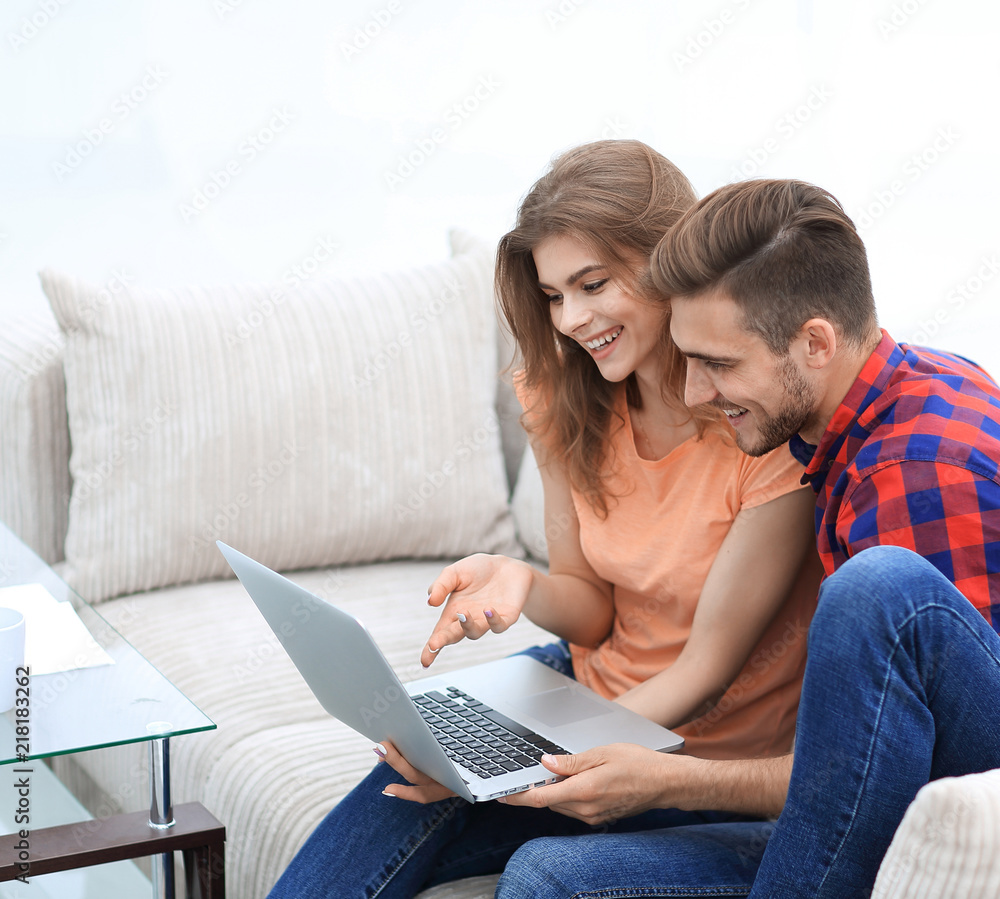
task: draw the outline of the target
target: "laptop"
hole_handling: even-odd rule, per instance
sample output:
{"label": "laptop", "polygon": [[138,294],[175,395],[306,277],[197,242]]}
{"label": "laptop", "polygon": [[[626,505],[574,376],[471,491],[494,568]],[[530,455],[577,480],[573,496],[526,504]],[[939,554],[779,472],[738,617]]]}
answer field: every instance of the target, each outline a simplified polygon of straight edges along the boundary
{"label": "laptop", "polygon": [[538,762],[542,754],[576,753],[610,742],[635,743],[657,751],[675,751],[683,746],[683,738],[589,689],[531,657],[518,655],[402,684],[361,621],[220,541],[217,545],[326,712],[374,742],[391,741],[412,765],[469,801],[484,801],[556,781],[557,777]]}

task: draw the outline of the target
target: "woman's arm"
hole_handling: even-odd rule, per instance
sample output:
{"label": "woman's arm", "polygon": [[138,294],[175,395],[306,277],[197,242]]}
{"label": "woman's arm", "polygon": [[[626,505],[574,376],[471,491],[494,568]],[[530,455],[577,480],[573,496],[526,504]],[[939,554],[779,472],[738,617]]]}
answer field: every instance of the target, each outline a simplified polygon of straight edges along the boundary
{"label": "woman's arm", "polygon": [[697,605],[688,642],[673,665],[617,698],[622,704],[665,726],[675,727],[707,712],[720,698],[744,666],[751,653],[789,593],[809,552],[815,553],[813,518],[816,498],[810,488],[795,491],[738,514],[711,567]]}
{"label": "woman's arm", "polygon": [[545,506],[545,527],[549,556],[549,571],[547,575],[523,561],[500,556],[476,554],[444,568],[429,590],[428,604],[445,608],[420,658],[425,667],[430,665],[437,651],[464,638],[477,639],[488,631],[502,633],[523,614],[537,625],[577,645],[595,646],[611,632],[614,616],[612,585],[597,576],[584,556],[580,543],[579,524],[567,475],[559,461],[553,458],[537,439],[531,443],[543,482]]}

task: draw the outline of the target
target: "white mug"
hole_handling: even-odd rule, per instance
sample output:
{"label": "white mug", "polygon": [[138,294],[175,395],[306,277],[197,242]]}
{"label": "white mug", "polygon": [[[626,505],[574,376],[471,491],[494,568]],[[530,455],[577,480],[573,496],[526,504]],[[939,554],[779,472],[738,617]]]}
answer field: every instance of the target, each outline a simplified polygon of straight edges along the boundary
{"label": "white mug", "polygon": [[6,712],[15,706],[17,679],[22,672],[17,671],[24,666],[25,627],[23,614],[15,609],[0,606],[0,712]]}

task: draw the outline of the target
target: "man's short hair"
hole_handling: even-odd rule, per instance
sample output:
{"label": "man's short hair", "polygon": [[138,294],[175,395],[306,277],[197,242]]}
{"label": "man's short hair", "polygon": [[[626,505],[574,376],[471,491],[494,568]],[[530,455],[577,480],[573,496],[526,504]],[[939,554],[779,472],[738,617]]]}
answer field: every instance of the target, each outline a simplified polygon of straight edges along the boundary
{"label": "man's short hair", "polygon": [[744,329],[760,335],[774,355],[784,355],[803,324],[813,317],[829,320],[846,342],[859,346],[871,338],[877,323],[866,252],[862,240],[840,204],[831,194],[809,183],[793,180],[753,180],[730,184],[711,193],[686,212],[663,237],[652,254],[650,275],[657,290],[669,296],[693,296],[717,288],[732,298],[742,311]]}

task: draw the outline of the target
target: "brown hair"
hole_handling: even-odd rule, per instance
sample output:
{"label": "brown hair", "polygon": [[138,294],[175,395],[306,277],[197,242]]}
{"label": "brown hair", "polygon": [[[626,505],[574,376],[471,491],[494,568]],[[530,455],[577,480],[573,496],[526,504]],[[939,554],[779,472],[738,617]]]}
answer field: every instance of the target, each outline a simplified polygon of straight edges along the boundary
{"label": "brown hair", "polygon": [[751,180],[720,187],[691,208],[659,243],[651,257],[651,278],[656,288],[671,295],[693,296],[717,288],[732,298],[741,310],[743,328],[760,336],[774,355],[783,356],[804,323],[815,316],[832,322],[846,342],[860,348],[877,332],[877,320],[866,253],[862,240],[839,202],[831,194],[809,183],[792,180]]}
{"label": "brown hair", "polygon": [[[522,200],[514,227],[499,243],[495,275],[496,291],[502,315],[519,348],[527,391],[542,401],[521,418],[526,429],[544,432],[551,447],[564,458],[571,483],[602,513],[608,511],[600,474],[618,385],[605,381],[594,361],[576,342],[557,331],[551,322],[548,298],[540,288],[532,250],[547,238],[568,234],[586,243],[629,294],[663,307],[664,398],[683,411],[684,360],[669,340],[667,301],[652,289],[648,276],[648,258],[662,236],[697,199],[691,184],[671,162],[638,140],[605,140],[579,146],[557,157]],[[635,407],[641,402],[634,374],[625,381],[628,400]],[[699,423],[715,419],[711,412],[700,410],[691,413]]]}

